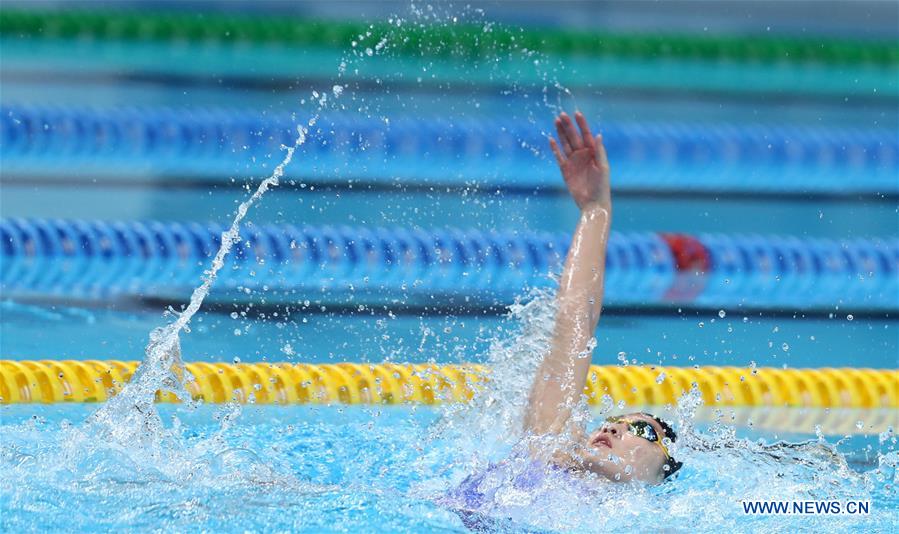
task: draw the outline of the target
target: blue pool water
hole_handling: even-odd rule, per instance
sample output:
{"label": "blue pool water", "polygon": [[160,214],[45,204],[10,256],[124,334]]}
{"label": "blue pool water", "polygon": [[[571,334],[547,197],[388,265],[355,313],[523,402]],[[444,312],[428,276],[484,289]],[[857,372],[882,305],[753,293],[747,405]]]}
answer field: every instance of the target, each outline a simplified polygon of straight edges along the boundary
{"label": "blue pool water", "polygon": [[[448,496],[462,479],[505,457],[519,439],[521,407],[541,351],[541,334],[551,317],[538,296],[536,306],[490,323],[475,340],[485,347],[480,359],[497,369],[496,379],[471,404],[440,407],[400,406],[242,406],[158,406],[159,413],[136,410],[135,397],[122,393],[107,405],[10,405],[0,408],[2,482],[0,488],[4,531],[40,524],[46,528],[79,531],[120,528],[185,530],[284,530],[308,532],[370,531],[466,531]],[[826,531],[862,530],[887,533],[897,518],[897,438],[891,430],[851,436],[818,430],[815,423],[828,414],[803,412],[793,427],[733,426],[734,410],[697,410],[698,398],[687,396],[677,407],[648,408],[676,421],[681,436],[673,451],[688,466],[673,480],[657,487],[611,485],[590,479],[577,483],[589,489],[572,502],[568,486],[523,492],[513,484],[497,486],[484,513],[503,522],[502,531],[597,531],[639,518],[666,516],[666,526],[676,531],[712,529],[731,524],[736,530],[814,528]],[[17,324],[65,324],[72,328],[70,339],[54,329],[67,343],[87,337],[82,332],[130,324],[143,332],[151,318],[16,306]],[[746,516],[740,502],[749,499],[866,501],[873,509],[869,516]],[[182,337],[187,359],[206,337],[200,329]],[[854,413],[861,427],[872,422],[873,414]],[[594,420],[604,418],[612,406],[594,409]],[[390,333],[413,327],[398,319]],[[142,392],[151,398],[159,381]],[[338,321],[344,326],[360,326],[345,318]],[[704,502],[702,514],[696,513],[695,502]],[[154,369],[159,364],[149,357],[145,364]],[[806,443],[798,449],[783,443]],[[256,343],[266,336],[256,331]]]}
{"label": "blue pool water", "polygon": [[[750,366],[754,361],[758,366],[895,368],[899,363],[899,337],[896,322],[890,319],[833,317],[816,319],[748,315],[732,312],[723,318],[711,311],[674,317],[606,315],[597,332],[598,346],[594,360],[598,364],[618,364],[620,352],[639,364]],[[298,313],[289,320],[227,313],[201,313],[193,323],[191,333],[182,337],[184,349],[191,359],[209,361],[284,361],[326,363],[349,361],[435,362],[440,363],[485,362],[490,342],[495,336],[515,330],[502,314],[459,316],[433,315],[411,316],[375,309],[356,314]],[[4,359],[141,359],[148,332],[160,324],[160,312],[148,310],[123,311],[30,305],[7,302],[0,304],[4,319],[0,324]]]}
{"label": "blue pool water", "polygon": [[[444,495],[467,475],[500,458],[502,447],[486,452],[469,441],[433,435],[434,422],[442,416],[435,409],[332,407],[247,407],[237,419],[223,426],[227,408],[204,407],[188,414],[165,406],[161,415],[170,424],[176,416],[180,423],[140,446],[98,440],[84,421],[94,407],[72,405],[40,407],[3,407],[0,500],[3,531],[28,530],[37,523],[45,530],[92,531],[122,528],[185,531],[232,530],[322,532],[369,531],[419,532],[426,531],[466,532],[458,516],[439,503]],[[745,438],[710,451],[681,452],[687,464],[679,478],[658,488],[616,487],[597,483],[593,497],[575,502],[527,502],[527,496],[505,487],[498,498],[517,504],[519,525],[554,531],[595,531],[665,517],[665,528],[675,531],[720,529],[724,524],[737,531],[814,529],[820,531],[890,532],[897,519],[895,436],[879,444],[876,436],[835,446],[850,460],[824,455],[801,465],[792,458],[776,460],[753,448],[757,438],[774,441],[769,434],[739,432]],[[750,517],[742,514],[742,499],[825,500],[870,500],[872,509],[869,516]],[[533,508],[531,514],[521,514],[521,506]],[[792,440],[814,436],[791,435]],[[888,458],[877,455],[892,450]]]}
{"label": "blue pool water", "polygon": [[[548,62],[524,51],[507,65],[444,64],[353,50],[224,50],[192,44],[149,43],[30,41],[3,34],[1,229],[3,233],[0,359],[144,359],[149,331],[174,320],[215,251],[193,254],[166,241],[190,223],[207,234],[220,232],[296,138],[296,126],[318,121],[281,182],[252,209],[243,228],[309,226],[311,234],[348,225],[357,237],[375,229],[444,236],[452,229],[517,237],[569,233],[578,216],[542,144],[554,111],[579,107],[608,135],[615,193],[614,237],[622,253],[610,270],[607,308],[597,332],[597,365],[899,368],[897,218],[895,82],[888,71],[847,66],[861,78],[831,77],[821,93],[802,98],[820,72],[809,68],[800,88],[790,87],[790,67],[711,64],[699,69],[715,79],[659,76],[648,63]],[[495,265],[464,273],[504,279],[496,294],[452,278],[470,265],[455,258],[442,278],[428,270],[427,284],[412,300],[405,286],[419,283],[415,262],[332,259],[336,269],[370,267],[390,281],[367,293],[348,275],[339,289],[325,266],[286,280],[271,257],[245,247],[240,265],[226,261],[222,272],[254,290],[218,284],[180,339],[186,361],[485,363],[501,369],[494,384],[468,406],[157,406],[128,402],[152,397],[160,379],[104,405],[0,405],[0,531],[91,531],[466,532],[447,495],[465,478],[508,456],[519,440],[522,403],[543,347],[527,340],[550,320],[545,315],[525,320],[506,311],[513,298],[530,299],[513,254],[494,253]],[[892,411],[787,410],[776,414],[702,407],[688,394],[677,407],[600,406],[589,416],[594,425],[610,412],[648,408],[676,419],[681,437],[673,452],[687,465],[676,478],[657,487],[619,486],[583,479],[588,491],[573,498],[557,485],[532,493],[508,484],[494,487],[487,515],[509,532],[674,531],[895,532],[899,521],[899,454]],[[735,269],[721,253],[694,293],[693,266],[675,268],[673,249],[657,263],[627,255],[666,234],[684,232],[746,261]],[[869,516],[751,516],[742,512],[741,500],[858,500],[872,503]],[[157,232],[126,252],[93,247],[117,229],[141,222]],[[108,232],[90,243],[72,237],[92,223]],[[740,92],[733,79],[763,73],[753,91]],[[132,274],[149,265],[163,274],[152,285]],[[617,85],[616,73],[632,75],[633,88]],[[651,295],[631,289],[660,280]],[[836,415],[851,428],[822,425]],[[464,309],[469,298],[496,304]],[[159,368],[149,354],[149,376]],[[558,82],[569,77],[573,93]]]}

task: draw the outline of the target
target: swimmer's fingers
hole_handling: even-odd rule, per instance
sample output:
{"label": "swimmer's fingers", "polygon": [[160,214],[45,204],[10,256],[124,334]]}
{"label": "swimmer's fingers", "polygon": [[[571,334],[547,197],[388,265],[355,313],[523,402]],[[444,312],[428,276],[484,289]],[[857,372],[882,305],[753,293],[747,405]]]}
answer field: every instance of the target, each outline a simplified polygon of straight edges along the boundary
{"label": "swimmer's fingers", "polygon": [[554,138],[550,137],[549,140],[550,146],[556,158],[558,165],[561,167],[565,164],[565,159],[562,153],[559,148],[559,147]]}
{"label": "swimmer's fingers", "polygon": [[602,134],[598,134],[595,139],[595,145],[597,148],[596,152],[597,162],[601,168],[608,170],[610,168],[605,147],[603,141]]}
{"label": "swimmer's fingers", "polygon": [[565,155],[569,156],[573,151],[572,147],[568,141],[567,138],[562,121],[561,116],[555,119],[555,124],[561,145]]}
{"label": "swimmer's fingers", "polygon": [[560,121],[562,125],[562,129],[565,134],[565,139],[574,151],[584,147],[582,136],[578,132],[570,116],[563,112],[560,115]]}
{"label": "swimmer's fingers", "polygon": [[580,130],[583,143],[584,146],[592,151],[596,151],[596,146],[588,124],[583,114],[579,111],[576,111],[575,118]]}

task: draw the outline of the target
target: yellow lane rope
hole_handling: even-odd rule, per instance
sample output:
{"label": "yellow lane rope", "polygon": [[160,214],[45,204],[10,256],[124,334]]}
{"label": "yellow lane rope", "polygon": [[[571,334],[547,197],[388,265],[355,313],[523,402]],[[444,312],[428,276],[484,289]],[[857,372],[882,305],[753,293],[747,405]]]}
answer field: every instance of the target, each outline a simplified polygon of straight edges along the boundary
{"label": "yellow lane rope", "polygon": [[[327,364],[193,362],[185,365],[193,379],[186,386],[195,399],[210,403],[302,404],[307,403],[385,404],[463,402],[469,400],[489,378],[490,370],[482,365],[376,364],[345,363]],[[695,384],[701,392],[706,406],[757,406],[825,408],[899,408],[899,370],[843,368],[797,369],[718,367],[692,367],[592,366],[585,392],[589,402],[597,405],[606,394],[616,403],[622,401],[630,406],[671,405]],[[0,360],[0,403],[102,402],[119,391],[134,373],[139,362],[50,360],[30,361]],[[177,398],[169,392],[157,392],[157,400],[176,403]]]}

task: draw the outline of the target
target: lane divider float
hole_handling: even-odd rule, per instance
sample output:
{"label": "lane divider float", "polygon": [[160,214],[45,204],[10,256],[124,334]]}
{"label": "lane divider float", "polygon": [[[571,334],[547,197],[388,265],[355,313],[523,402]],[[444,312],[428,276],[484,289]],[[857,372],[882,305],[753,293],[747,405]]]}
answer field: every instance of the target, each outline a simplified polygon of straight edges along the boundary
{"label": "lane divider float", "polygon": [[[209,403],[302,404],[436,404],[468,401],[485,387],[490,375],[488,367],[475,364],[393,364],[339,363],[333,364],[192,362],[185,365],[192,378],[186,385],[194,399]],[[592,366],[585,393],[590,404],[600,404],[607,395],[615,403],[623,402],[630,406],[661,406],[675,403],[682,394],[695,386],[701,391],[705,406],[840,408],[868,409],[899,408],[899,369],[834,368],[800,369],[713,367]],[[138,365],[136,361],[0,360],[0,403],[102,402],[118,392],[130,379]],[[156,393],[159,402],[178,402],[174,394],[162,391]]]}
{"label": "lane divider float", "polygon": [[887,68],[899,64],[899,47],[889,40],[747,36],[641,35],[558,30],[543,27],[539,30],[516,30],[497,27],[488,32],[478,23],[428,26],[424,29],[414,24],[396,25],[358,21],[316,21],[279,16],[239,15],[226,13],[147,12],[143,10],[27,10],[6,8],[0,17],[0,32],[11,37],[41,39],[121,40],[143,42],[199,43],[208,46],[236,45],[250,43],[310,47],[345,47],[367,33],[395,35],[390,48],[406,54],[420,54],[423,49],[435,57],[472,60],[523,47],[544,53],[568,56],[607,57],[636,60],[670,60],[674,59],[758,63],[781,67],[785,65],[864,65],[870,68]]}
{"label": "lane divider float", "polygon": [[[568,233],[463,230],[451,228],[426,231],[421,229],[276,225],[259,225],[241,230],[241,241],[228,259],[211,296],[234,303],[246,289],[267,291],[267,299],[294,302],[310,292],[340,301],[349,291],[357,299],[375,300],[394,293],[432,303],[434,296],[461,295],[475,302],[510,302],[529,287],[552,287],[555,283],[546,273],[559,271],[571,240]],[[866,310],[899,310],[899,239],[804,239],[776,236],[704,234],[696,235],[644,232],[611,233],[606,261],[606,299],[613,305],[688,303],[723,308],[750,306],[782,309],[851,308]],[[173,299],[189,296],[220,243],[224,227],[214,224],[149,221],[98,221],[0,217],[0,257],[7,267],[0,272],[0,288],[10,299],[49,296],[94,299],[150,295]]]}
{"label": "lane divider float", "polygon": [[[296,116],[288,112],[261,112],[251,107],[208,107],[189,109],[166,106],[69,106],[6,102],[0,108],[0,147],[6,173],[21,179],[50,172],[75,171],[80,179],[121,180],[133,176],[132,165],[156,177],[190,182],[196,178],[219,180],[228,185],[231,176],[252,177],[260,168],[245,163],[252,157],[267,161],[281,145],[294,143]],[[891,128],[748,126],[740,123],[652,122],[621,121],[602,125],[607,151],[616,155],[616,189],[635,191],[687,191],[797,194],[824,193],[828,194],[891,195],[898,194],[899,142]],[[353,178],[364,183],[468,187],[475,181],[488,190],[494,187],[538,188],[547,193],[564,189],[552,164],[540,164],[531,149],[546,142],[527,120],[486,115],[461,121],[405,114],[392,114],[388,128],[381,120],[347,112],[323,114],[298,152],[319,163],[289,178],[328,182],[335,179],[328,169],[349,159],[357,163]],[[486,180],[483,166],[501,165],[504,171]]]}

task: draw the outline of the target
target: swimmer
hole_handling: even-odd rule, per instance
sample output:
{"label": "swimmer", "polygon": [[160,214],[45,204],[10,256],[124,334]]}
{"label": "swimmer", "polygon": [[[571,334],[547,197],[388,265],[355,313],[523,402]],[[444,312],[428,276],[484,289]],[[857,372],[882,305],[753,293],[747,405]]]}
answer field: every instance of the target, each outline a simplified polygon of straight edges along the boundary
{"label": "swimmer", "polygon": [[[590,434],[572,420],[573,411],[581,400],[591,363],[593,336],[601,312],[606,253],[612,214],[610,187],[610,168],[601,135],[593,136],[582,112],[575,113],[576,125],[564,111],[554,121],[560,142],[551,138],[549,142],[569,192],[581,213],[564,266],[557,295],[557,312],[550,349],[540,364],[531,389],[525,415],[525,432],[534,439],[530,449],[547,444],[550,448],[548,459],[553,465],[571,471],[591,472],[616,482],[639,481],[655,484],[674,474],[683,465],[671,456],[667,446],[677,439],[672,427],[653,415],[641,413],[609,418]],[[547,451],[535,451],[539,457]]]}
{"label": "swimmer", "polygon": [[581,402],[591,362],[594,333],[602,307],[605,260],[612,213],[608,162],[601,136],[593,137],[581,112],[575,114],[577,125],[564,112],[554,119],[560,142],[549,140],[567,187],[581,214],[565,263],[557,296],[557,310],[550,346],[535,375],[526,406],[524,422],[525,437],[506,459],[470,475],[439,501],[456,513],[467,527],[476,531],[493,532],[518,531],[559,507],[569,507],[602,499],[607,489],[592,483],[597,478],[614,482],[659,483],[674,474],[683,465],[671,456],[667,447],[677,439],[674,430],[660,419],[645,412],[607,418],[599,428],[588,434],[574,416]]}

